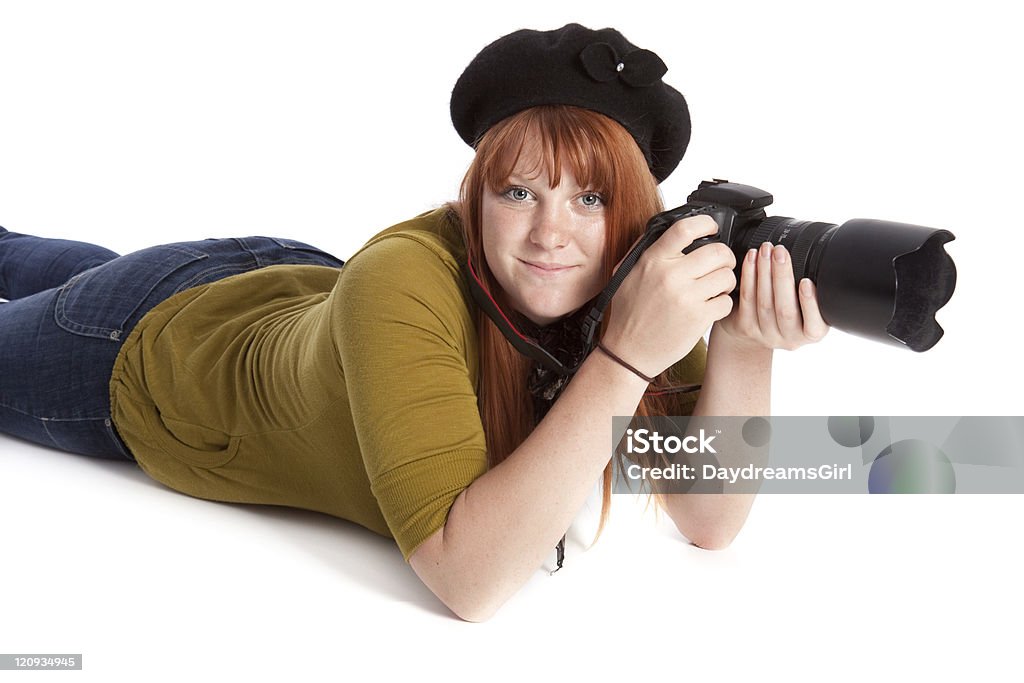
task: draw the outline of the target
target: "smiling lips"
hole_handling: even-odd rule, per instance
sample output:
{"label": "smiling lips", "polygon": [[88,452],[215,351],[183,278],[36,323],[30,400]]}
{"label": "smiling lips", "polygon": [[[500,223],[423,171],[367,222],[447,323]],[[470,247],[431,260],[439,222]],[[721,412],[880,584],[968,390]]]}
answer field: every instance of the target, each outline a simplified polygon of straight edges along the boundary
{"label": "smiling lips", "polygon": [[542,276],[552,276],[567,272],[573,269],[575,266],[552,263],[531,262],[519,260],[525,265],[529,271]]}

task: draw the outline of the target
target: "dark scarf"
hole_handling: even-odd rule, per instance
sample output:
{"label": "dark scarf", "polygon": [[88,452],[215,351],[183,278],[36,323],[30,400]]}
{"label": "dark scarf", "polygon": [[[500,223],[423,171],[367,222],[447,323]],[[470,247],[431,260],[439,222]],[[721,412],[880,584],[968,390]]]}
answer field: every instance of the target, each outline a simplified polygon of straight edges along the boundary
{"label": "dark scarf", "polygon": [[[536,340],[542,347],[568,367],[578,367],[591,350],[583,341],[582,324],[590,304],[583,306],[575,312],[545,326],[540,326],[516,311],[512,311],[511,319],[523,334]],[[564,375],[548,368],[536,360],[532,360],[528,381],[528,388],[534,400],[534,410],[535,424],[540,422],[571,380],[572,375]]]}

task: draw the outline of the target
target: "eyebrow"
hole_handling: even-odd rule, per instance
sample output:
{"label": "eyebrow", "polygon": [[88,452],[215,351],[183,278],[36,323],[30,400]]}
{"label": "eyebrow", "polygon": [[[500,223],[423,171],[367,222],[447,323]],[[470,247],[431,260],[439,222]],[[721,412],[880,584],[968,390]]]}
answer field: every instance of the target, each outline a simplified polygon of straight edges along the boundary
{"label": "eyebrow", "polygon": [[519,182],[523,183],[536,182],[540,180],[540,176],[531,177],[529,178],[515,174],[514,173],[509,175],[508,180],[514,182]]}
{"label": "eyebrow", "polygon": [[[539,182],[542,179],[540,175],[531,178],[527,178],[513,173],[508,176],[507,182],[518,183],[526,185],[527,184]],[[587,189],[579,185],[574,177],[572,181],[576,184],[576,188],[585,191]],[[565,174],[564,174],[560,181],[560,185],[565,182]],[[545,187],[549,187],[547,183],[544,183]]]}

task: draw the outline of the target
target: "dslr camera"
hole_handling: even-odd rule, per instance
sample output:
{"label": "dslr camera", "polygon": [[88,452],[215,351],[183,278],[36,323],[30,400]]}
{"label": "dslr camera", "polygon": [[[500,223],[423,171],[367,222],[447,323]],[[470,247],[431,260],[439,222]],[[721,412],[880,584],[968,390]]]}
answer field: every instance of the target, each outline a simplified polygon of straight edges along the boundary
{"label": "dslr camera", "polygon": [[854,219],[838,224],[766,215],[765,209],[774,201],[770,193],[755,187],[716,179],[702,182],[682,206],[657,214],[648,222],[645,234],[623,261],[611,282],[597,301],[584,332],[589,344],[605,306],[645,249],[679,219],[700,214],[710,215],[720,227],[716,236],[699,239],[685,249],[685,254],[710,242],[723,242],[733,250],[737,261],[736,277],[739,282],[740,266],[747,251],[766,242],[785,246],[791,256],[796,283],[806,276],[816,284],[821,315],[829,326],[868,338],[922,352],[934,346],[944,333],[935,320],[935,313],[952,298],[956,280],[956,267],[942,245],[956,238],[946,230],[875,219]]}

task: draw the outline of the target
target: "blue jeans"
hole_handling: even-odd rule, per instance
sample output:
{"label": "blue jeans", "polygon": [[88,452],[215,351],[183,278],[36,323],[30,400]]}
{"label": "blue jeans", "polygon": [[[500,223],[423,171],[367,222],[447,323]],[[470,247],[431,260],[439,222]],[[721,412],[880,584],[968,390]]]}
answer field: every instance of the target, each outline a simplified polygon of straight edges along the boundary
{"label": "blue jeans", "polygon": [[344,262],[307,244],[281,238],[251,237],[182,242],[152,247],[123,256],[93,244],[21,235],[0,228],[0,299],[10,300],[0,303],[0,432],[71,452],[102,458],[135,460],[116,433],[110,417],[109,380],[121,344],[141,318],[157,304],[185,289],[275,264],[301,264],[341,268]]}

